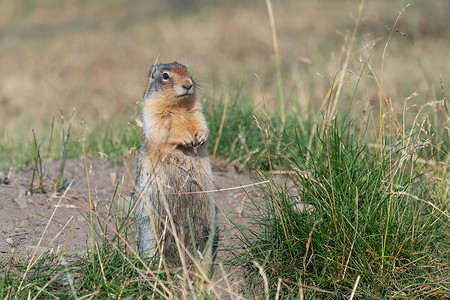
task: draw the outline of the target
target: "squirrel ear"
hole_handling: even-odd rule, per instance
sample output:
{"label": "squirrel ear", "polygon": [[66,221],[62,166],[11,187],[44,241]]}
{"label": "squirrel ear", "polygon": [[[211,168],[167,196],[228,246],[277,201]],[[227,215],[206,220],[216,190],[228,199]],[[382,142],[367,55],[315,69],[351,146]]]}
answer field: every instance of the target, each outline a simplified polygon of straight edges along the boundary
{"label": "squirrel ear", "polygon": [[158,65],[156,64],[155,64],[151,66],[149,71],[148,78],[149,80],[155,78],[155,74],[157,70]]}

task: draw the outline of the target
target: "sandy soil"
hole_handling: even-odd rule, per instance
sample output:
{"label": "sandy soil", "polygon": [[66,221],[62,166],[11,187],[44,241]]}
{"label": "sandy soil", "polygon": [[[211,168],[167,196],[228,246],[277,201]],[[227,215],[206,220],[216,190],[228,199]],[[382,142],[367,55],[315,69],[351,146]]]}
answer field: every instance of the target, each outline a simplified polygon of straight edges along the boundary
{"label": "sandy soil", "polygon": [[[48,249],[52,251],[64,251],[82,254],[86,252],[86,247],[90,245],[91,233],[88,214],[86,210],[89,206],[88,177],[91,198],[95,210],[100,213],[104,211],[103,216],[115,215],[115,213],[106,213],[110,207],[116,207],[117,197],[113,197],[118,181],[120,186],[129,187],[121,193],[129,195],[133,188],[136,172],[133,163],[127,185],[125,184],[130,169],[130,165],[117,165],[110,161],[99,159],[87,159],[85,168],[85,160],[67,160],[64,175],[71,183],[62,196],[52,192],[57,176],[59,165],[59,161],[49,162],[45,167],[44,186],[46,194],[38,193],[37,188],[37,179],[35,178],[35,191],[31,196],[28,191],[33,173],[32,166],[20,172],[10,172],[10,174],[0,174],[2,181],[0,185],[0,259],[15,253],[21,256],[30,256],[37,247],[39,253]],[[238,172],[234,166],[229,164],[225,161],[215,160],[213,166],[216,187],[222,189],[235,188],[215,193],[215,198],[219,208],[220,236],[220,246],[216,262],[223,262],[238,252],[229,248],[239,247],[239,243],[228,219],[235,222],[239,221],[237,216],[245,216],[245,204],[247,195],[240,186],[252,183],[251,175],[246,172]],[[235,272],[230,277],[236,284],[242,277],[236,268],[227,272]],[[248,187],[244,191],[256,194],[258,190],[254,187]],[[115,217],[110,217],[108,221],[112,224]],[[86,175],[86,166],[88,171]]]}

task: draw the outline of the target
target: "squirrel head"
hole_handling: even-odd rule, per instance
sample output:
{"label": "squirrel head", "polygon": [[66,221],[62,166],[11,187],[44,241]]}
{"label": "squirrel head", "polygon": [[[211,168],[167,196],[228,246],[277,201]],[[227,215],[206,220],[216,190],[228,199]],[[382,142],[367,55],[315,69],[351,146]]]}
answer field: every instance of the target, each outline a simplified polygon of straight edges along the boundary
{"label": "squirrel head", "polygon": [[158,64],[152,65],[149,71],[149,82],[148,89],[146,96],[151,98],[158,96],[166,100],[184,100],[195,99],[195,82],[185,66],[176,62],[165,64]]}

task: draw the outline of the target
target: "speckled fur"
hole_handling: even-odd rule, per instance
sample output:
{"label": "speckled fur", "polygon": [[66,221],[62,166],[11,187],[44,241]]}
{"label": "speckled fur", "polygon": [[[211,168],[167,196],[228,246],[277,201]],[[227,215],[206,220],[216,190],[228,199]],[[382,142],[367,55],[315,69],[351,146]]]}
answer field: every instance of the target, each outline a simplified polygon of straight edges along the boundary
{"label": "speckled fur", "polygon": [[[153,65],[149,73],[149,87],[143,97],[143,114],[142,139],[138,162],[138,173],[136,185],[136,192],[133,198],[134,203],[138,201],[135,212],[139,233],[139,247],[141,252],[148,256],[154,255],[157,250],[156,238],[160,240],[163,247],[163,254],[172,265],[180,265],[180,256],[168,217],[171,215],[178,239],[185,245],[188,252],[197,257],[196,250],[201,252],[206,262],[211,260],[213,237],[216,233],[216,209],[212,192],[200,193],[213,190],[212,175],[207,147],[208,129],[202,111],[201,103],[195,97],[195,83],[185,67],[175,62],[170,64]],[[188,257],[183,250],[181,255]],[[162,76],[168,76],[167,80]],[[191,244],[194,239],[195,245]]]}

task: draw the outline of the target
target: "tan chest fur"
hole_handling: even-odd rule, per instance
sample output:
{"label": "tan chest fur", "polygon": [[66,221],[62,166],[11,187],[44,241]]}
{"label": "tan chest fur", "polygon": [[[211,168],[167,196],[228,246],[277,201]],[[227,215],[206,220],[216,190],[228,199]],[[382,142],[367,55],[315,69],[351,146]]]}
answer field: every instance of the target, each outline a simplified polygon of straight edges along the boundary
{"label": "tan chest fur", "polygon": [[[145,104],[144,113],[148,119],[146,131],[147,132],[146,141],[148,147],[149,155],[157,159],[162,159],[170,153],[176,151],[180,141],[188,135],[194,136],[198,131],[207,129],[205,120],[201,111],[201,106],[198,101],[192,102],[186,101],[178,102],[176,106],[171,106],[166,99],[161,99],[155,98]],[[197,153],[197,148],[191,148],[192,153]]]}

